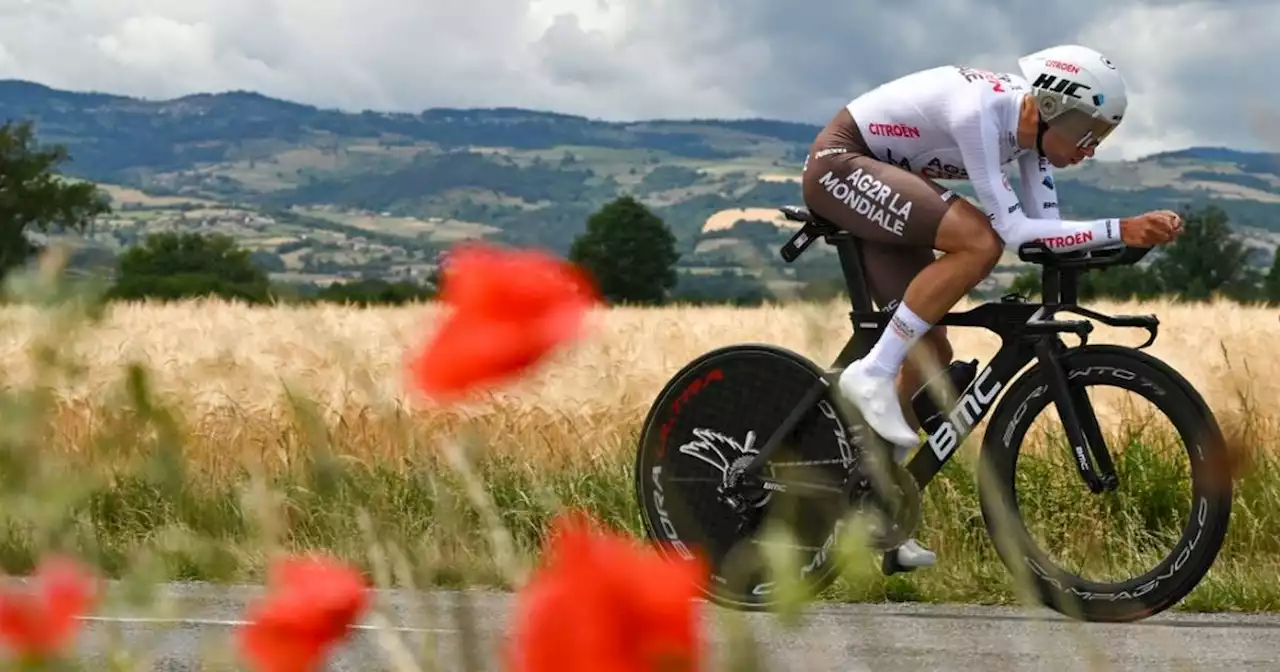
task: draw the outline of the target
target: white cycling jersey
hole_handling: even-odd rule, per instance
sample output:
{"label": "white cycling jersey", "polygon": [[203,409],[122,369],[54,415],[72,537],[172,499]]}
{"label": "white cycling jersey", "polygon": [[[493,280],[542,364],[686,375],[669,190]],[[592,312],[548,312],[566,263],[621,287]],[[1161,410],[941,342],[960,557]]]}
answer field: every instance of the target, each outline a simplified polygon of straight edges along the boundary
{"label": "white cycling jersey", "polygon": [[[973,185],[978,200],[1006,247],[1015,249],[1025,242],[1039,240],[1055,251],[1087,250],[1120,245],[1119,219],[1076,221],[1060,219],[1052,165],[1035,150],[1017,147],[1016,137],[1021,101],[1030,90],[1027,80],[1016,74],[991,72],[961,66],[942,66],[913,73],[882,85],[857,97],[847,105],[866,143],[877,158],[926,177],[947,180],[969,180]],[[1021,181],[1021,199],[1015,193],[1003,167],[1016,161]]]}

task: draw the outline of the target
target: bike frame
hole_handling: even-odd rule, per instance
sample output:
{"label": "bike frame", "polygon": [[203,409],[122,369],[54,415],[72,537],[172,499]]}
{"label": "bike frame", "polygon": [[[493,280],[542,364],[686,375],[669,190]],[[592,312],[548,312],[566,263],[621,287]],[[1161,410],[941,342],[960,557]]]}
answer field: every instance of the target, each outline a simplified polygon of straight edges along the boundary
{"label": "bike frame", "polygon": [[[1027,364],[1037,361],[1046,373],[1048,384],[1074,453],[1076,469],[1092,493],[1115,489],[1118,479],[1085,390],[1071,387],[1060,359],[1065,346],[1059,335],[1067,333],[1079,335],[1083,346],[1094,325],[1084,320],[1055,320],[1057,313],[1074,313],[1111,326],[1145,328],[1150,338],[1137,349],[1149,347],[1156,339],[1159,322],[1154,315],[1107,316],[1077,305],[1079,274],[1089,269],[1138,263],[1151,248],[1122,247],[1083,253],[1056,254],[1040,242],[1021,245],[1019,259],[1042,266],[1042,301],[1032,303],[1013,293],[962,312],[948,312],[936,325],[985,328],[1001,337],[1001,348],[946,411],[943,423],[924,441],[906,467],[921,491],[929,484],[991,410],[998,395]],[[778,482],[759,473],[783,440],[830,389],[844,366],[868,353],[893,315],[888,310],[875,310],[867,288],[858,239],[797,205],[779,208],[789,220],[803,222],[801,227],[779,251],[786,262],[792,263],[819,237],[836,248],[851,304],[850,316],[854,332],[828,371],[803,398],[743,470],[756,482],[770,484],[772,489],[811,489],[830,492],[828,487]]]}

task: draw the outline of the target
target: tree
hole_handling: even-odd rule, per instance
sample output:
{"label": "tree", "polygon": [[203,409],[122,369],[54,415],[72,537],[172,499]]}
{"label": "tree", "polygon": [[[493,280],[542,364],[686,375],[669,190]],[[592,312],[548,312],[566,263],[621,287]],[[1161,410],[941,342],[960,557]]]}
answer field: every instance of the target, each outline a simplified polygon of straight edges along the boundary
{"label": "tree", "polygon": [[56,167],[70,159],[65,147],[58,145],[42,148],[38,145],[30,122],[14,123],[10,121],[0,127],[0,277],[25,263],[41,249],[27,237],[28,230],[33,228],[43,233],[67,230],[82,234],[97,216],[111,212],[110,200],[94,183],[65,180],[54,171]]}
{"label": "tree", "polygon": [[1250,299],[1256,292],[1257,278],[1246,262],[1249,251],[1242,240],[1235,237],[1225,212],[1216,206],[1211,205],[1198,210],[1192,209],[1182,212],[1185,230],[1176,242],[1161,248],[1160,255],[1151,263],[1151,269],[1159,278],[1163,287],[1183,300],[1207,300],[1215,293],[1220,292],[1234,299]]}
{"label": "tree", "polygon": [[[1099,269],[1090,269],[1080,273],[1077,277],[1078,301],[1089,301],[1101,299],[1126,300],[1132,299],[1147,300],[1161,296],[1164,292],[1159,277],[1147,268],[1136,266],[1118,266]],[[1027,296],[1036,296],[1042,293],[1042,270],[1039,266],[1022,271],[1016,276],[1008,291]]]}
{"label": "tree", "polygon": [[135,300],[147,298],[170,300],[207,296],[241,300],[251,303],[264,303],[270,298],[268,273],[252,264],[250,251],[238,247],[231,237],[221,234],[163,232],[148,235],[142,245],[130,248],[119,259],[116,283],[108,293],[108,298],[118,300]]}
{"label": "tree", "polygon": [[1264,282],[1262,298],[1270,304],[1275,305],[1280,304],[1280,245],[1274,251],[1273,262]]}
{"label": "tree", "polygon": [[316,294],[316,301],[350,304],[361,306],[376,305],[403,305],[407,303],[430,300],[435,294],[431,288],[405,281],[391,282],[381,279],[362,279],[343,283],[331,283]]}
{"label": "tree", "polygon": [[588,219],[586,231],[575,238],[571,246],[569,258],[592,276],[605,300],[614,303],[654,304],[662,303],[677,281],[675,266],[679,259],[675,238],[664,222],[631,196],[623,196],[605,205]]}

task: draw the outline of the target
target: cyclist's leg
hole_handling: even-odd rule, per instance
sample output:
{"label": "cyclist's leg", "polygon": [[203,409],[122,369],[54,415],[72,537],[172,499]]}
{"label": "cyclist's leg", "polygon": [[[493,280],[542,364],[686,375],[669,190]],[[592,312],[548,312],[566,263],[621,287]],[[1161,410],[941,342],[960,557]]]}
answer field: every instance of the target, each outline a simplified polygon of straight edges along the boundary
{"label": "cyclist's leg", "polygon": [[851,363],[842,374],[840,384],[842,392],[859,410],[868,424],[888,440],[907,451],[919,444],[919,433],[906,421],[903,402],[894,383],[908,353],[944,314],[992,271],[1003,251],[1003,245],[983,214],[967,200],[955,199],[947,207],[936,228],[933,246],[946,254],[924,266],[911,280],[893,314],[892,321],[866,356]]}
{"label": "cyclist's leg", "polygon": [[890,245],[942,250],[946,255],[923,266],[911,279],[889,325],[867,356],[848,365],[840,380],[840,391],[857,407],[866,422],[882,437],[909,450],[919,443],[919,435],[905,419],[895,382],[908,352],[952,306],[993,269],[1004,247],[981,211],[955,193],[930,180],[861,153],[853,141],[842,147],[822,146],[830,141],[820,137],[806,163],[802,185],[805,201],[812,210],[867,241]]}
{"label": "cyclist's leg", "polygon": [[[872,241],[862,241],[862,259],[870,292],[877,305],[883,307],[900,301],[919,273],[935,263],[934,251],[929,248],[915,248]],[[944,327],[931,327],[908,352],[898,377],[898,400],[904,415],[914,429],[920,426],[911,409],[911,395],[953,358],[953,351]],[[881,570],[886,574],[932,566],[936,563],[936,554],[913,539],[908,539],[895,550],[885,555]],[[905,461],[910,447],[896,446],[895,459],[900,462]]]}
{"label": "cyclist's leg", "polygon": [[[928,247],[908,247],[864,240],[861,246],[863,266],[872,298],[879,307],[893,306],[901,300],[913,279],[924,269],[936,261],[934,251]],[[914,428],[919,426],[911,409],[910,396],[941,367],[950,362],[953,356],[951,345],[947,339],[945,327],[933,327],[927,331],[908,353],[898,378],[898,398],[905,416]],[[915,539],[908,539],[892,553],[886,555],[882,563],[882,569],[886,574],[930,566],[936,563],[936,554],[923,546]],[[895,448],[895,460],[903,463],[910,449],[899,446]]]}
{"label": "cyclist's leg", "polygon": [[[877,306],[883,308],[900,302],[912,280],[925,268],[935,261],[935,253],[931,248],[890,245],[875,241],[863,241],[861,259],[867,278],[870,293]],[[911,407],[911,397],[922,385],[953,359],[953,352],[945,327],[935,326],[927,331],[921,339],[908,352],[898,377],[898,396],[905,418],[912,427],[918,429],[920,424]],[[904,457],[907,449],[903,449],[900,457]]]}
{"label": "cyclist's leg", "polygon": [[943,315],[994,269],[1004,247],[982,211],[940,184],[864,154],[856,147],[823,147],[824,142],[817,142],[805,165],[803,184],[805,202],[813,211],[868,242],[898,247],[915,247],[946,252],[945,256],[924,265],[910,280],[888,326],[868,355],[848,365],[840,380],[841,390],[877,434],[908,450],[919,443],[919,435],[906,421],[895,383],[906,354]]}
{"label": "cyclist's leg", "polygon": [[[805,163],[802,184],[805,203],[814,212],[857,236],[871,248],[870,261],[883,258],[873,252],[884,247],[906,248],[937,249],[947,254],[938,260],[916,257],[889,326],[867,356],[850,364],[839,378],[839,389],[877,433],[909,450],[919,443],[919,434],[906,422],[895,382],[904,360],[936,321],[995,267],[1004,247],[981,211],[951,191],[927,179],[869,156],[846,117],[837,116],[838,130],[820,135]],[[885,558],[886,572],[933,565],[937,556],[911,539]],[[884,273],[868,273],[870,283],[880,282],[881,297],[899,293],[891,277],[886,282]],[[934,338],[945,344],[945,331]],[[950,360],[950,347],[937,354],[946,354]]]}

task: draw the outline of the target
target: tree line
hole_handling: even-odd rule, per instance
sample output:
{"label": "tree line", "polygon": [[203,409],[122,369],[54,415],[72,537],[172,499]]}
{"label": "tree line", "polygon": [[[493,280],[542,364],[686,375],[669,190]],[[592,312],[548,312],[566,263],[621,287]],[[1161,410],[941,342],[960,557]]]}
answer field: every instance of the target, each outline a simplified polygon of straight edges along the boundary
{"label": "tree line", "polygon": [[[435,276],[422,283],[361,279],[319,287],[275,283],[249,252],[224,233],[163,232],[148,234],[140,244],[129,247],[115,262],[114,279],[105,293],[108,300],[172,300],[210,295],[250,303],[319,301],[360,304],[398,304],[429,299],[435,295]],[[588,216],[584,230],[573,239],[567,258],[583,267],[597,283],[605,300],[614,305],[658,305],[671,302],[756,304],[781,298],[758,280],[726,274],[678,274],[677,238],[662,218],[632,196],[620,196]],[[1187,232],[1173,244],[1159,249],[1148,264],[1085,272],[1080,280],[1081,299],[1174,297],[1179,300],[1198,301],[1218,297],[1280,306],[1280,247],[1271,254],[1269,270],[1260,271],[1253,257],[1264,252],[1235,234],[1225,211],[1211,205],[1182,210]],[[39,147],[30,122],[6,122],[0,132],[0,276],[28,262],[42,250],[27,237],[29,232],[71,231],[83,234],[97,217],[111,212],[110,202],[94,183],[63,181],[56,169],[70,158],[64,146]],[[799,298],[826,298],[841,288],[830,278],[810,279],[798,292]],[[1010,290],[1033,295],[1039,290],[1039,268],[1030,268],[1016,278]]]}
{"label": "tree line", "polygon": [[[1238,302],[1280,306],[1280,245],[1270,253],[1235,233],[1226,213],[1215,204],[1181,209],[1186,232],[1175,242],[1156,249],[1139,265],[1095,269],[1079,274],[1079,300],[1172,298],[1181,301],[1206,301],[1219,297]],[[622,197],[604,207],[588,221],[587,231],[576,240],[569,256],[595,274],[606,298],[618,303],[652,304],[698,298],[672,291],[676,284],[675,266],[678,258],[674,238],[663,222],[632,197]],[[782,298],[759,283],[734,283],[723,275],[703,276],[706,283],[719,283],[723,292],[715,301],[753,305]],[[789,294],[801,300],[834,298],[846,294],[842,276],[811,279]],[[1018,275],[1007,290],[1032,298],[1040,293],[1041,268],[1031,265]],[[1258,267],[1265,254],[1270,256],[1267,270]],[[727,292],[725,285],[737,287]]]}

